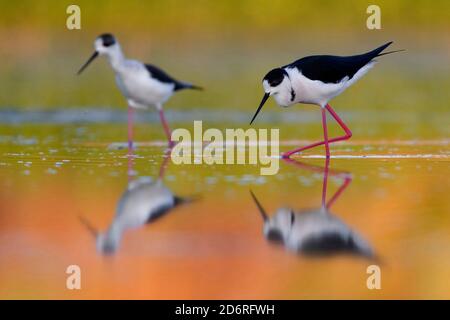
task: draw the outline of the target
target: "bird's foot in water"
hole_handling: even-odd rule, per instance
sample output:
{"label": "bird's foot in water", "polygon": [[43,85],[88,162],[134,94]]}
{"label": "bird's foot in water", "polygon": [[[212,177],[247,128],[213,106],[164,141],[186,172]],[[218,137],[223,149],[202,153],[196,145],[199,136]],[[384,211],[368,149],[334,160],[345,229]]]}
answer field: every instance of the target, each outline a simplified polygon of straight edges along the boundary
{"label": "bird's foot in water", "polygon": [[176,144],[176,142],[171,140],[169,140],[168,143],[168,147],[169,149],[173,148]]}
{"label": "bird's foot in water", "polygon": [[290,152],[286,152],[281,154],[281,159],[290,159],[292,155],[296,154],[300,154],[301,152],[292,153]]}
{"label": "bird's foot in water", "polygon": [[130,142],[132,143],[128,142],[127,146],[129,150],[133,151],[137,149],[136,143]]}
{"label": "bird's foot in water", "polygon": [[[287,153],[282,153],[281,155],[281,159],[292,159],[290,158],[294,155],[300,155],[303,153],[300,151],[293,153],[285,152]],[[331,158],[330,154],[326,154],[325,157],[326,159],[330,159]]]}
{"label": "bird's foot in water", "polygon": [[128,143],[129,142],[113,142],[108,145],[108,150],[127,150],[125,149],[131,150],[133,151],[137,149],[137,148],[136,144],[133,143],[131,147],[131,149]]}

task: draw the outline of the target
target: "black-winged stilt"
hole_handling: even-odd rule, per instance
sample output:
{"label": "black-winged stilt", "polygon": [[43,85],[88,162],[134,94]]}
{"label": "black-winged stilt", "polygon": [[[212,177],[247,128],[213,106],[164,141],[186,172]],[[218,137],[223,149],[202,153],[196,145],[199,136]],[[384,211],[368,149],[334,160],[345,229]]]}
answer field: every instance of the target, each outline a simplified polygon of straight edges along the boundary
{"label": "black-winged stilt", "polygon": [[[263,77],[264,96],[250,123],[251,124],[269,97],[273,97],[278,105],[286,107],[299,103],[319,105],[322,110],[322,121],[324,136],[324,140],[319,142],[289,151],[283,154],[283,158],[288,158],[292,155],[299,152],[324,144],[327,158],[330,158],[329,143],[350,139],[353,134],[328,103],[331,99],[337,96],[363,76],[375,63],[375,58],[384,55],[400,51],[400,50],[382,53],[392,42],[389,42],[367,53],[351,56],[316,55],[305,57],[285,66],[273,69]],[[345,132],[345,135],[330,139],[328,137],[326,118],[326,111],[328,111]]]}
{"label": "black-winged stilt", "polygon": [[172,145],[170,130],[164,115],[163,104],[177,91],[185,89],[202,89],[190,83],[179,81],[171,77],[167,73],[155,66],[143,63],[139,61],[127,59],[124,55],[120,45],[116,38],[111,34],[106,33],[97,37],[94,43],[95,51],[85,64],[79,69],[78,74],[81,74],[86,67],[96,58],[100,55],[106,55],[110,64],[116,75],[116,82],[120,90],[127,100],[128,104],[128,140],[129,148],[132,148],[133,134],[133,109],[146,109],[150,106],[154,106],[158,110],[160,118],[170,145]]}
{"label": "black-winged stilt", "polygon": [[168,148],[164,154],[163,161],[160,167],[158,178],[153,180],[151,177],[141,177],[135,178],[131,176],[133,164],[133,154],[128,157],[128,182],[127,187],[118,202],[115,216],[105,232],[99,232],[96,228],[92,226],[88,220],[80,216],[80,221],[89,231],[95,238],[97,251],[103,254],[112,254],[116,252],[120,244],[123,233],[129,229],[135,229],[144,225],[152,223],[164,216],[180,205],[187,204],[195,198],[186,198],[177,196],[164,184],[163,180],[172,148]]}
{"label": "black-winged stilt", "polygon": [[[270,217],[251,190],[251,195],[264,221],[264,235],[269,241],[280,243],[291,251],[308,255],[325,255],[339,253],[348,253],[373,258],[374,254],[372,249],[368,242],[365,240],[345,223],[330,212],[330,208],[351,182],[351,175],[345,172],[333,171],[329,169],[329,159],[326,159],[326,164],[324,168],[301,163],[290,159],[285,160],[305,169],[316,172],[323,172],[322,199],[322,204],[320,208],[315,208],[303,210],[296,210],[286,207],[280,208]],[[329,174],[334,176],[343,178],[343,183],[331,198],[327,202],[327,194],[328,178]]]}

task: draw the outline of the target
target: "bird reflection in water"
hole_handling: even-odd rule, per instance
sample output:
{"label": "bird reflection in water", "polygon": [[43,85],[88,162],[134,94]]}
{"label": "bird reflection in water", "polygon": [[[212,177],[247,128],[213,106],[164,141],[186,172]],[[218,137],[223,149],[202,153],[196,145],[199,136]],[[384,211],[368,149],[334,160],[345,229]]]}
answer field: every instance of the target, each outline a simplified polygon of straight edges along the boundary
{"label": "bird reflection in water", "polygon": [[[264,221],[264,235],[270,241],[282,244],[290,251],[310,256],[323,256],[341,253],[351,254],[370,258],[374,258],[374,254],[371,246],[358,233],[353,230],[344,222],[335,216],[330,211],[331,207],[352,181],[351,175],[348,173],[330,170],[329,165],[329,159],[326,159],[325,168],[306,164],[290,159],[284,160],[300,168],[323,173],[322,202],[320,208],[295,210],[291,208],[279,208],[274,215],[269,216],[252,191],[251,194]],[[331,198],[327,201],[328,176],[342,178],[343,182]]]}
{"label": "bird reflection in water", "polygon": [[170,153],[171,149],[168,149],[164,155],[158,178],[153,180],[151,177],[134,177],[133,162],[134,157],[132,149],[128,153],[128,184],[118,203],[115,217],[105,232],[98,232],[85,218],[80,217],[81,221],[94,236],[96,240],[97,251],[103,254],[114,254],[117,250],[120,244],[123,233],[128,229],[134,229],[157,220],[173,210],[177,206],[188,203],[192,200],[187,198],[182,198],[173,194],[171,190],[164,184],[163,180],[168,162],[170,158]]}

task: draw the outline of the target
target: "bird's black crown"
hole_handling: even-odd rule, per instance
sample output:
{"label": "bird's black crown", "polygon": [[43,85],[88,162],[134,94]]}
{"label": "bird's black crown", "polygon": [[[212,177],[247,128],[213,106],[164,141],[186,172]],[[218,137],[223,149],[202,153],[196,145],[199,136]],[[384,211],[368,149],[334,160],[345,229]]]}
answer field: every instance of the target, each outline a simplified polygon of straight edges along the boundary
{"label": "bird's black crown", "polygon": [[287,75],[286,71],[281,68],[275,68],[269,72],[264,76],[263,81],[266,80],[267,80],[270,85],[270,86],[274,87],[279,85],[283,80],[285,75]]}
{"label": "bird's black crown", "polygon": [[108,33],[106,33],[101,35],[97,38],[100,38],[102,40],[103,46],[108,47],[115,44],[116,43],[116,39],[115,38],[112,34]]}

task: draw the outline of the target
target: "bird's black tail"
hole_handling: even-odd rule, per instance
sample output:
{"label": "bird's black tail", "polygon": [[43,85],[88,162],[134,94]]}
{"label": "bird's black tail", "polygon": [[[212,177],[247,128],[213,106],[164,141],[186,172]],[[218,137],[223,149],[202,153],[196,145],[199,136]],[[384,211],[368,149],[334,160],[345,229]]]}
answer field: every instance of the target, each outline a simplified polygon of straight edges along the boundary
{"label": "bird's black tail", "polygon": [[394,42],[392,41],[389,42],[369,52],[368,54],[375,57],[381,55],[379,54],[383,51]]}
{"label": "bird's black tail", "polygon": [[203,90],[203,88],[199,86],[194,85],[190,83],[184,82],[177,82],[175,86],[175,91],[187,89],[198,90]]}
{"label": "bird's black tail", "polygon": [[387,52],[383,52],[385,49],[393,43],[393,41],[391,41],[373,50],[366,54],[372,56],[373,58],[389,54],[398,52],[405,51],[405,49],[391,51]]}
{"label": "bird's black tail", "polygon": [[395,50],[387,52],[384,52],[377,55],[377,57],[386,55],[394,53],[406,51],[406,49],[402,49],[398,50]]}
{"label": "bird's black tail", "polygon": [[188,88],[188,89],[199,90],[201,91],[205,89],[204,88],[200,86],[194,85],[191,84]]}
{"label": "bird's black tail", "polygon": [[398,52],[404,50],[398,50],[394,51],[386,52],[383,53],[384,50],[394,42],[391,41],[375,49],[364,54],[360,55],[354,58],[360,59],[359,60],[360,64],[360,68],[361,67],[365,65],[374,59],[378,57],[392,53]]}

